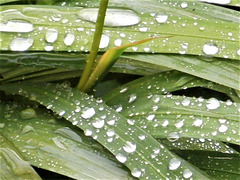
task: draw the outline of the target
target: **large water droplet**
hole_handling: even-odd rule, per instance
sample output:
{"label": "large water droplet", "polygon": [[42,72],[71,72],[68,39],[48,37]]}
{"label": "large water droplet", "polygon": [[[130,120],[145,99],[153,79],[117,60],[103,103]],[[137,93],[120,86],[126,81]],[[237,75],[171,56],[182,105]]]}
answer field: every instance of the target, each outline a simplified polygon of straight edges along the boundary
{"label": "large water droplet", "polygon": [[155,118],[155,114],[151,114],[146,117],[146,119],[150,121],[151,121]]}
{"label": "large water droplet", "polygon": [[141,176],[142,172],[136,168],[133,168],[132,172],[131,170],[131,174],[135,177],[139,178]]}
{"label": "large water droplet", "polygon": [[109,44],[110,39],[109,36],[108,36],[104,34],[103,33],[101,39],[100,43],[99,48],[106,48]]}
{"label": "large water droplet", "polygon": [[54,29],[48,29],[45,36],[46,41],[50,43],[53,43],[57,40],[58,36],[58,30]]}
{"label": "large water droplet", "polygon": [[96,128],[102,128],[104,126],[105,122],[103,119],[97,118],[92,122],[92,125]]}
{"label": "large water droplet", "polygon": [[187,8],[188,4],[187,2],[182,2],[180,6],[182,7],[180,8]]}
{"label": "large water droplet", "polygon": [[209,99],[208,99],[206,103],[207,103],[206,106],[207,108],[211,110],[216,109],[220,106],[220,104],[219,100],[218,100],[215,98],[211,98]]}
{"label": "large water droplet", "polygon": [[119,162],[124,163],[125,163],[127,159],[125,155],[124,157],[124,155],[120,153],[116,155],[116,158]]}
{"label": "large water droplet", "polygon": [[190,104],[190,100],[186,98],[186,99],[183,100],[182,103],[183,106],[189,106]]}
{"label": "large water droplet", "polygon": [[223,132],[222,133],[227,131],[228,128],[229,127],[223,124],[221,124],[219,128],[219,132]]}
{"label": "large water droplet", "polygon": [[[140,18],[134,11],[125,9],[107,9],[105,17],[104,25],[107,26],[117,27],[122,26],[130,26],[138,24],[140,22]],[[98,11],[98,8],[88,8],[81,10],[79,13],[79,17],[83,20],[84,20],[96,23]]]}
{"label": "large water droplet", "polygon": [[193,174],[189,169],[185,169],[183,172],[183,177],[187,179],[188,178],[190,178]]}
{"label": "large water droplet", "polygon": [[75,35],[71,33],[67,33],[64,38],[64,42],[66,46],[68,46],[72,45],[75,39]]}
{"label": "large water droplet", "polygon": [[25,51],[29,49],[33,44],[34,40],[30,38],[14,38],[10,43],[10,49],[13,51]]}
{"label": "large water droplet", "polygon": [[114,42],[115,46],[121,46],[122,42],[122,40],[120,39],[116,39]]}
{"label": "large water droplet", "polygon": [[181,164],[181,161],[179,159],[175,158],[174,158],[170,160],[169,163],[169,170],[175,170],[179,168]]}
{"label": "large water droplet", "polygon": [[158,14],[155,19],[158,23],[165,23],[167,21],[168,17],[168,15],[164,14]]}
{"label": "large water droplet", "polygon": [[207,43],[205,44],[204,44],[203,48],[203,52],[207,55],[215,55],[218,51],[219,49],[215,43]]}
{"label": "large water droplet", "polygon": [[85,118],[83,119],[88,119],[92,117],[94,114],[95,116],[95,112],[94,108],[90,108],[86,107],[85,109],[84,107],[83,113],[82,111],[81,117]]}
{"label": "large water droplet", "polygon": [[126,141],[126,143],[123,147],[124,151],[128,153],[132,153],[136,150],[136,146],[137,147],[135,143],[128,141]]}
{"label": "large water droplet", "polygon": [[172,132],[168,134],[167,139],[171,142],[173,142],[179,139],[180,137],[178,132]]}
{"label": "large water droplet", "polygon": [[33,24],[30,23],[25,21],[19,20],[12,20],[5,23],[0,23],[0,32],[15,32],[24,33],[33,31],[34,27],[33,29]]}
{"label": "large water droplet", "polygon": [[193,122],[193,124],[194,126],[199,127],[203,124],[203,120],[198,118]]}

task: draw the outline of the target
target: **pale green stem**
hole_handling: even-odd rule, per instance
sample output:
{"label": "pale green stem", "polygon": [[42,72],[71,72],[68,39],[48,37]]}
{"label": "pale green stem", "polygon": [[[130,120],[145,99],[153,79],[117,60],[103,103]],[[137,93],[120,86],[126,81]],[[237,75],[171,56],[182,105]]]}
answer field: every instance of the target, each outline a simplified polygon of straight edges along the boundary
{"label": "pale green stem", "polygon": [[92,45],[91,49],[87,62],[80,80],[77,86],[77,89],[82,90],[89,77],[93,70],[94,64],[96,61],[96,59],[98,51],[101,38],[103,29],[105,16],[108,3],[108,0],[101,0],[99,7],[98,15],[96,23],[94,36]]}

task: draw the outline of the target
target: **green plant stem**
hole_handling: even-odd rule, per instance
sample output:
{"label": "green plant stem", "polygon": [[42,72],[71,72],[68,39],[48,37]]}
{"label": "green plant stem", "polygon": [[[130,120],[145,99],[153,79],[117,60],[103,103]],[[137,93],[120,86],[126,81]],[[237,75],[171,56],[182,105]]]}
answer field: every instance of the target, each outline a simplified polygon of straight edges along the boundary
{"label": "green plant stem", "polygon": [[91,49],[89,56],[87,60],[87,63],[85,67],[81,78],[77,86],[77,89],[82,90],[90,75],[93,69],[94,64],[97,56],[98,51],[102,33],[103,29],[105,16],[108,3],[108,0],[101,0],[100,3],[99,8],[98,15],[95,28],[95,32]]}

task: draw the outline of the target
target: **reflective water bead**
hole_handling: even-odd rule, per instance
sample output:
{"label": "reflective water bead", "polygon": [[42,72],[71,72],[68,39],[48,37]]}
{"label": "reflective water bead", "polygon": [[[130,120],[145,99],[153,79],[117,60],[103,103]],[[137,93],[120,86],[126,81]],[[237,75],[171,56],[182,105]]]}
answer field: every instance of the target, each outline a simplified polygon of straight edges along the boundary
{"label": "reflective water bead", "polygon": [[175,158],[174,158],[170,160],[169,163],[169,170],[175,170],[179,168],[181,164],[181,161],[179,159]]}
{"label": "reflective water bead", "polygon": [[146,135],[140,135],[137,137],[141,140],[145,140],[146,139]]}
{"label": "reflective water bead", "polygon": [[45,35],[45,38],[47,42],[52,43],[53,43],[57,40],[58,36],[58,30],[54,29],[48,29]]}
{"label": "reflective water bead", "polygon": [[187,98],[185,98],[182,102],[181,104],[184,106],[189,106],[190,104],[190,100]]}
{"label": "reflective water bead", "polygon": [[28,133],[35,130],[34,129],[32,126],[28,125],[25,125],[27,126],[23,126],[25,127],[23,128],[21,133],[24,134]]}
{"label": "reflective water bead", "polygon": [[188,4],[187,2],[182,2],[180,6],[182,7],[180,8],[187,8]]}
{"label": "reflective water bead", "polygon": [[124,146],[123,145],[123,150],[128,153],[133,153],[136,149],[137,145],[135,143],[128,141],[127,140]]}
{"label": "reflective water bead", "polygon": [[190,169],[185,169],[183,172],[183,177],[187,179],[188,178],[189,178],[193,175],[192,171],[188,170]]}
{"label": "reflective water bead", "polygon": [[238,48],[237,53],[240,57],[240,49],[239,50]]}
{"label": "reflective water bead", "polygon": [[116,156],[116,158],[119,162],[124,163],[127,161],[127,157],[120,153],[119,152]]}
{"label": "reflective water bead", "polygon": [[103,119],[97,118],[92,122],[92,125],[96,128],[102,128],[104,126],[105,122]]}
{"label": "reflective water bead", "polygon": [[204,44],[203,48],[203,52],[207,55],[213,55],[217,54],[217,53],[219,49],[215,43],[208,43]]}
{"label": "reflective water bead", "polygon": [[100,43],[99,48],[106,48],[109,44],[110,39],[109,36],[108,36],[104,34],[103,33],[101,39]]}
{"label": "reflective water bead", "polygon": [[86,107],[86,109],[85,107],[82,113],[81,116],[82,117],[85,119],[88,119],[95,115],[95,111],[94,108],[90,108]]}
{"label": "reflective water bead", "polygon": [[0,32],[15,32],[24,33],[33,31],[34,27],[33,29],[33,24],[30,23],[30,22],[19,20],[12,20],[5,23],[0,23]]}
{"label": "reflective water bead", "polygon": [[167,135],[167,139],[171,142],[177,141],[180,137],[178,132],[172,132]]}
{"label": "reflective water bead", "polygon": [[220,103],[218,99],[214,98],[211,98],[207,100],[206,103],[206,107],[211,110],[216,109],[219,107],[220,107]]}
{"label": "reflective water bead", "polygon": [[184,120],[180,120],[182,121],[177,122],[175,125],[176,128],[180,128],[183,127],[184,123]]}
{"label": "reflective water bead", "polygon": [[113,125],[111,126],[115,125],[116,120],[112,119],[108,120],[107,123],[109,125]]}
{"label": "reflective water bead", "polygon": [[203,120],[198,118],[196,118],[196,119],[193,123],[194,126],[199,127],[203,124]]}
{"label": "reflective water bead", "polygon": [[155,19],[158,23],[165,23],[167,21],[168,17],[168,15],[164,14],[158,14]]}
{"label": "reflective water bead", "polygon": [[164,120],[164,122],[162,124],[163,128],[164,127],[168,126],[169,122],[168,120]]}
{"label": "reflective water bead", "polygon": [[60,14],[53,14],[51,17],[52,20],[56,22],[60,21],[62,19],[62,15]]}
{"label": "reflective water bead", "polygon": [[123,108],[122,105],[118,105],[116,109],[115,108],[116,112],[121,112]]}
{"label": "reflective water bead", "polygon": [[59,116],[63,116],[65,113],[64,109],[63,111],[59,112]]}
{"label": "reflective water bead", "polygon": [[160,100],[160,96],[158,95],[154,95],[153,94],[152,99],[154,103],[158,103]]}
{"label": "reflective water bead", "polygon": [[131,170],[131,174],[135,177],[139,178],[141,176],[142,172],[136,168],[133,168],[132,172]]}
{"label": "reflective water bead", "polygon": [[[118,27],[125,26],[130,26],[135,25],[139,23],[141,19],[140,18],[134,11],[125,9],[112,9],[108,8],[106,12],[104,24],[106,26]],[[83,20],[89,21],[95,23],[97,19],[98,9],[99,8],[88,8],[81,10],[79,13],[79,17]]]}
{"label": "reflective water bead", "polygon": [[86,136],[91,136],[93,134],[91,130],[87,129],[86,129],[84,133]]}
{"label": "reflective water bead", "polygon": [[36,117],[36,113],[34,109],[30,108],[29,108],[22,110],[20,113],[21,120],[22,119],[31,119],[35,117]]}
{"label": "reflective water bead", "polygon": [[155,114],[151,114],[146,117],[146,119],[150,121],[151,121],[155,118]]}
{"label": "reflective water bead", "polygon": [[128,119],[127,122],[129,125],[134,125],[135,124],[135,120],[131,119]]}
{"label": "reflective water bead", "polygon": [[55,48],[51,45],[47,45],[44,47],[45,51],[51,51]]}
{"label": "reflective water bead", "polygon": [[20,38],[14,38],[10,43],[10,49],[13,51],[25,51],[29,49],[33,44],[34,40],[30,38],[22,38],[18,37]]}
{"label": "reflective water bead", "polygon": [[225,124],[221,124],[218,130],[220,131],[218,132],[222,132],[222,133],[227,131],[228,129],[228,128]]}
{"label": "reflective water bead", "polygon": [[129,98],[128,102],[130,103],[134,102],[137,98],[137,95],[135,94],[131,94],[130,96],[129,94]]}
{"label": "reflective water bead", "polygon": [[106,132],[107,136],[111,137],[115,135],[115,131],[111,129],[110,129]]}
{"label": "reflective water bead", "polygon": [[67,47],[68,46],[72,45],[75,39],[75,35],[71,33],[67,33],[64,38],[64,43]]}
{"label": "reflective water bead", "polygon": [[121,46],[122,42],[122,40],[120,39],[116,39],[114,42],[115,46]]}
{"label": "reflective water bead", "polygon": [[118,92],[122,93],[126,92],[128,89],[129,88],[124,88],[122,89]]}
{"label": "reflective water bead", "polygon": [[140,27],[139,30],[141,32],[147,32],[148,31],[148,27]]}

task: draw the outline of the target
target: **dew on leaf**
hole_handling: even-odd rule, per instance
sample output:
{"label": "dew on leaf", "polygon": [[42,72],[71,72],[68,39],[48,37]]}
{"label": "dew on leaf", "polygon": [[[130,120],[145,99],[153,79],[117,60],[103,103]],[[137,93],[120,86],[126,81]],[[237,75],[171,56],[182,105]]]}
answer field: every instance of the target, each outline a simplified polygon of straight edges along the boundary
{"label": "dew on leaf", "polygon": [[182,120],[180,121],[176,123],[175,122],[175,127],[178,128],[179,128],[183,127],[184,123],[184,120]]}
{"label": "dew on leaf", "polygon": [[96,128],[102,128],[104,126],[105,122],[103,119],[97,118],[92,122],[92,125]]}
{"label": "dew on leaf", "polygon": [[[141,19],[140,18],[134,11],[125,9],[112,9],[108,8],[106,12],[104,24],[106,26],[117,27],[126,26],[130,26],[135,25],[139,23]],[[83,20],[84,20],[96,23],[98,11],[98,8],[88,8],[81,10],[78,15]]]}
{"label": "dew on leaf", "polygon": [[148,27],[140,27],[139,30],[141,32],[147,32],[148,31]]}
{"label": "dew on leaf", "polygon": [[131,94],[130,96],[129,94],[129,98],[128,102],[130,103],[134,102],[137,98],[137,95],[135,94]]}
{"label": "dew on leaf", "polygon": [[35,117],[36,117],[36,113],[34,109],[30,108],[28,108],[26,109],[21,111],[20,114],[21,119],[31,119]]}
{"label": "dew on leaf", "polygon": [[64,43],[67,47],[68,46],[72,45],[75,39],[75,35],[71,33],[67,33],[64,38]]}
{"label": "dew on leaf", "polygon": [[141,176],[142,172],[136,168],[133,168],[131,172],[131,174],[135,177],[139,178]]}
{"label": "dew on leaf", "polygon": [[183,172],[183,177],[187,179],[191,177],[193,175],[192,171],[188,170],[190,169],[185,169]]}
{"label": "dew on leaf", "polygon": [[53,43],[57,40],[58,36],[58,30],[54,29],[48,29],[45,35],[45,38],[47,42],[52,43]]}
{"label": "dew on leaf", "polygon": [[180,8],[187,8],[188,4],[187,2],[182,2],[180,6],[182,7]]}
{"label": "dew on leaf", "polygon": [[171,142],[177,141],[180,137],[178,132],[172,132],[167,135],[167,139]]}
{"label": "dew on leaf", "polygon": [[124,88],[122,89],[118,92],[122,93],[126,92],[128,89],[129,88]]}
{"label": "dew on leaf", "polygon": [[140,135],[137,137],[141,140],[145,140],[146,139],[146,135]]}
{"label": "dew on leaf", "polygon": [[194,126],[199,127],[203,124],[203,120],[198,118],[196,118],[196,119],[193,123]]}
{"label": "dew on leaf", "polygon": [[203,48],[203,52],[207,55],[213,55],[217,54],[217,53],[219,49],[215,43],[208,43],[204,44]]}
{"label": "dew on leaf", "polygon": [[167,127],[169,123],[169,121],[168,120],[164,120],[162,124],[163,127]]}
{"label": "dew on leaf", "polygon": [[220,103],[218,99],[214,98],[211,98],[207,100],[206,102],[206,106],[209,110],[218,109],[216,108],[220,107]]}
{"label": "dew on leaf", "polygon": [[189,106],[191,102],[190,103],[190,99],[186,98],[182,101],[181,105],[182,104],[184,106]]}
{"label": "dew on leaf", "polygon": [[127,161],[127,157],[120,153],[119,152],[116,156],[116,158],[119,162],[124,163]]}
{"label": "dew on leaf", "polygon": [[52,15],[51,16],[51,20],[55,21],[56,22],[60,21],[62,19],[62,15],[60,14],[54,14]]}
{"label": "dew on leaf", "polygon": [[103,33],[100,41],[99,48],[106,48],[109,44],[110,39],[109,36],[108,36],[104,34]]}
{"label": "dew on leaf", "polygon": [[239,50],[238,48],[237,53],[240,57],[240,49]]}
{"label": "dew on leaf", "polygon": [[45,51],[51,51],[55,48],[51,45],[47,45],[44,47]]}
{"label": "dew on leaf", "polygon": [[65,113],[64,109],[63,111],[59,112],[59,116],[63,116]]}
{"label": "dew on leaf", "polygon": [[109,129],[106,133],[108,137],[111,137],[115,135],[115,131],[111,129]]}
{"label": "dew on leaf", "polygon": [[121,112],[123,108],[121,104],[119,106],[118,104],[115,110],[117,111],[115,112]]}
{"label": "dew on leaf", "polygon": [[122,44],[122,40],[121,39],[117,39],[114,41],[114,45],[117,46],[121,46]]}
{"label": "dew on leaf", "polygon": [[0,129],[4,128],[5,126],[5,124],[4,123],[0,123]]}
{"label": "dew on leaf", "polygon": [[34,30],[33,26],[34,25],[29,22],[20,20],[12,20],[5,23],[0,23],[0,32],[10,32],[25,33],[30,32]]}
{"label": "dew on leaf", "polygon": [[82,32],[86,29],[84,27],[80,27],[76,29],[80,32]]}
{"label": "dew on leaf", "polygon": [[154,95],[153,94],[152,99],[154,103],[158,103],[160,100],[160,96],[158,95]]}
{"label": "dew on leaf", "polygon": [[21,134],[25,134],[30,132],[35,130],[34,129],[32,126],[28,125],[27,125],[25,126],[24,126],[21,132]]}
{"label": "dew on leaf", "polygon": [[168,15],[164,14],[158,14],[155,19],[158,23],[165,23],[167,21],[168,17]]}
{"label": "dew on leaf", "polygon": [[88,119],[95,115],[95,111],[94,108],[91,108],[85,107],[82,112],[81,117],[85,119]]}
{"label": "dew on leaf", "polygon": [[128,141],[127,140],[124,146],[123,145],[123,150],[128,153],[133,153],[136,149],[137,145],[135,143]]}
{"label": "dew on leaf", "polygon": [[14,38],[10,43],[10,49],[13,51],[25,51],[27,50],[33,45],[34,41],[32,38],[25,38],[17,37],[19,38]]}
{"label": "dew on leaf", "polygon": [[181,164],[181,161],[179,159],[175,158],[174,158],[170,160],[169,163],[169,170],[175,170],[179,168]]}
{"label": "dew on leaf", "polygon": [[134,125],[135,124],[135,120],[133,119],[128,119],[127,122],[129,125]]}
{"label": "dew on leaf", "polygon": [[151,121],[155,118],[155,114],[151,114],[146,117],[146,119],[150,121]]}
{"label": "dew on leaf", "polygon": [[84,134],[87,136],[92,136],[93,132],[91,130],[87,129],[84,131]]}
{"label": "dew on leaf", "polygon": [[113,125],[111,126],[115,125],[116,120],[112,119],[108,120],[107,123],[109,125]]}
{"label": "dew on leaf", "polygon": [[222,133],[227,131],[228,130],[228,126],[224,125],[226,124],[221,124],[218,130],[220,131],[218,132],[222,132]]}

